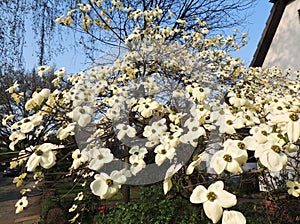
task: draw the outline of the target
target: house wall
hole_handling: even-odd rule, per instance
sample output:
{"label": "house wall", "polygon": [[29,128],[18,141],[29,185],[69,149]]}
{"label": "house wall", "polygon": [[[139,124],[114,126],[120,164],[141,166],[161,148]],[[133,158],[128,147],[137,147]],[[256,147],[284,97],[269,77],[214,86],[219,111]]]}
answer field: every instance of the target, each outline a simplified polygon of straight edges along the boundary
{"label": "house wall", "polygon": [[300,17],[298,11],[300,8],[300,0],[295,0],[287,5],[280,22],[275,34],[272,42],[265,59],[262,67],[267,68],[275,65],[279,67],[280,69],[284,70],[288,68],[292,68],[294,70],[300,70]]}

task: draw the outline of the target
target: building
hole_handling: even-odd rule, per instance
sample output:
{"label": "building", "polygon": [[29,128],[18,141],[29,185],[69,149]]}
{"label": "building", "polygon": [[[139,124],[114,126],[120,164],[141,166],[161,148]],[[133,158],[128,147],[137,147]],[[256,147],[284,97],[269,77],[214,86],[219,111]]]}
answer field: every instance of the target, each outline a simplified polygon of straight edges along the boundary
{"label": "building", "polygon": [[271,67],[276,65],[280,69],[284,70],[288,68],[292,68],[294,70],[300,70],[300,0],[269,0],[274,4],[271,11],[257,48],[250,66],[255,67],[261,67],[266,68]]}

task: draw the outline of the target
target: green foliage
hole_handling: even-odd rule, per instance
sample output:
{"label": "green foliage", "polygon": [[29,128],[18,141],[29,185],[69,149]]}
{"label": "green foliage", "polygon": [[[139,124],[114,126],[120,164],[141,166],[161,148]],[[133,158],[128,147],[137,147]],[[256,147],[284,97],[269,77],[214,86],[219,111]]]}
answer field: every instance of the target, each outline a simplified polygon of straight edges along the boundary
{"label": "green foliage", "polygon": [[55,207],[57,206],[57,202],[56,202],[54,197],[53,197],[47,196],[49,197],[45,197],[45,199],[43,201],[42,207],[41,209],[42,217],[46,217],[47,214],[50,209]]}
{"label": "green foliage", "polygon": [[99,214],[96,218],[95,223],[102,224],[114,223],[115,224],[131,223],[160,224],[166,224],[170,223],[183,224],[194,223],[207,224],[211,223],[208,219],[201,215],[201,207],[192,204],[187,200],[183,198],[178,196],[174,197],[168,196],[164,196],[161,189],[161,185],[153,185],[155,186],[145,187],[141,194],[141,200],[137,202],[123,203],[118,204],[117,206],[106,211],[102,214]]}
{"label": "green foliage", "polygon": [[[154,185],[152,186],[144,187],[141,192],[139,201],[127,203],[120,203],[113,207],[105,210],[104,214],[98,214],[95,218],[94,223],[99,224],[108,224],[112,223],[117,224],[122,224],[124,223],[129,224],[133,223],[150,224],[190,224],[194,223],[201,224],[211,224],[212,222],[206,218],[201,205],[195,205],[190,203],[188,199],[183,198],[179,195],[164,195],[161,189],[161,185]],[[262,203],[263,199],[251,202],[244,202],[232,208],[234,210],[242,212],[245,216],[248,224],[270,224],[269,216],[266,212],[266,206]],[[278,224],[281,222],[273,221],[271,223]]]}

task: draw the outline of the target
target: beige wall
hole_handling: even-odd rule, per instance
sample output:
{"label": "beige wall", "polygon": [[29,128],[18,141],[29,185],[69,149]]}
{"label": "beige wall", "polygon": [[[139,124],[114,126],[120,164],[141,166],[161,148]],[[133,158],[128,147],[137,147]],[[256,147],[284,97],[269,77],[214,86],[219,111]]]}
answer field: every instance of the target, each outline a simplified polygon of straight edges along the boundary
{"label": "beige wall", "polygon": [[281,69],[284,70],[288,68],[291,68],[295,70],[300,70],[300,20],[298,12],[300,8],[300,0],[296,0],[287,5],[281,20],[274,37],[264,62],[263,65],[264,68],[270,67],[276,65]]}

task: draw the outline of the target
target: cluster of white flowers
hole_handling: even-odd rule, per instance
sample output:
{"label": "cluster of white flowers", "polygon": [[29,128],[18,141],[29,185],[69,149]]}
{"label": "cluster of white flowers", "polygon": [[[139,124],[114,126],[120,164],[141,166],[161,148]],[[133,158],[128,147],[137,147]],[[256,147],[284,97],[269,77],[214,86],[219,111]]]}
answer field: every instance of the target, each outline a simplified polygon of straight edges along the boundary
{"label": "cluster of white flowers", "polygon": [[213,156],[211,160],[211,167],[215,170],[217,174],[220,174],[225,170],[231,173],[236,174],[242,173],[243,171],[241,168],[241,166],[245,165],[247,161],[248,157],[248,156],[245,144],[242,141],[229,139],[224,142],[223,147],[225,149],[216,152]]}
{"label": "cluster of white flowers", "polygon": [[[121,1],[112,1],[113,10],[125,10],[129,15],[128,19],[137,20],[144,17],[147,26],[143,29],[137,26],[125,41],[129,51],[108,66],[95,67],[83,72],[67,76],[64,67],[54,72],[57,77],[53,83],[58,88],[52,92],[48,89],[36,91],[25,105],[31,115],[11,125],[10,147],[13,151],[20,142],[25,144],[39,133],[50,134],[49,129],[44,128],[43,121],[55,115],[55,124],[51,133],[61,141],[61,145],[47,143],[26,146],[24,153],[16,161],[26,162],[27,171],[40,172],[39,166],[47,170],[56,164],[57,151],[67,147],[74,135],[79,139],[87,133],[83,146],[79,144],[70,148],[72,163],[69,172],[94,178],[90,185],[91,192],[103,199],[111,197],[131,178],[138,178],[139,174],[150,165],[146,157],[158,168],[167,167],[163,184],[164,193],[167,194],[173,186],[172,179],[180,169],[185,169],[186,175],[192,175],[202,162],[206,162],[207,168],[212,168],[214,176],[221,176],[225,173],[238,175],[244,172],[243,166],[247,163],[249,150],[253,152],[264,172],[278,172],[292,164],[299,150],[300,122],[299,80],[285,81],[286,77],[275,68],[267,70],[247,68],[239,60],[233,58],[222,49],[230,46],[237,47],[235,38],[219,36],[212,38],[207,37],[208,29],[203,21],[198,21],[199,28],[188,33],[184,30],[187,21],[177,20],[180,28],[161,27],[152,22],[161,16],[162,11],[156,7],[149,11],[133,11],[122,7]],[[236,211],[223,211],[223,208],[233,207],[237,202],[236,196],[224,190],[224,182],[218,181],[206,188],[200,182],[190,196],[191,203],[202,203],[206,215],[215,223],[222,219],[222,223],[247,223],[242,214]],[[82,13],[82,25],[84,30],[89,30],[93,23],[104,28],[109,25],[103,12],[103,22],[91,19],[93,7],[101,8],[101,1],[90,1],[90,4],[77,4],[79,10],[73,9],[65,16],[59,17],[56,22],[71,26],[73,12]],[[212,133],[218,133],[221,139],[220,150],[212,152],[204,148]],[[288,180],[287,185],[287,192],[297,198],[300,194],[298,180]],[[129,163],[124,168],[117,167],[108,174],[104,166],[112,163],[119,159],[123,161],[126,156]],[[27,205],[24,197],[18,205],[17,212],[21,211]],[[51,70],[47,65],[39,68],[40,75]],[[6,116],[1,122],[7,124],[12,117]],[[76,136],[76,131],[87,130],[81,136]],[[215,100],[225,91],[223,101]],[[181,36],[180,40],[168,41],[177,35]],[[16,82],[8,91],[12,93],[17,86]],[[225,86],[232,80],[236,80],[233,86]],[[68,82],[68,88],[64,88],[61,81]],[[69,211],[75,212],[77,208],[75,204]],[[292,166],[295,172],[300,168]],[[81,195],[75,200],[83,200]],[[187,168],[183,165],[189,161]]]}
{"label": "cluster of white flowers", "polygon": [[129,151],[129,152],[131,155],[129,158],[129,163],[131,164],[130,171],[134,176],[140,171],[147,166],[144,160],[145,156],[148,152],[146,148],[140,148],[137,146],[133,146]]}

